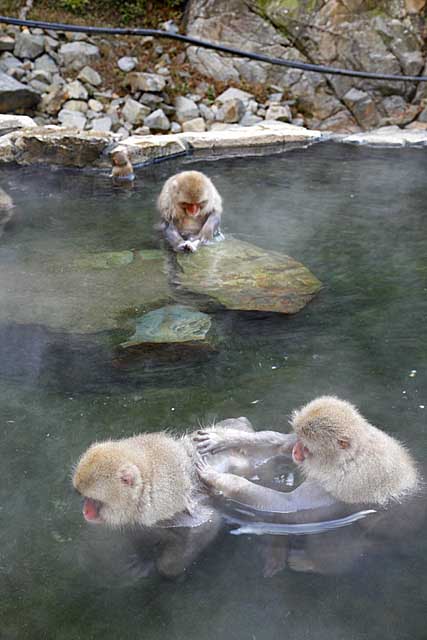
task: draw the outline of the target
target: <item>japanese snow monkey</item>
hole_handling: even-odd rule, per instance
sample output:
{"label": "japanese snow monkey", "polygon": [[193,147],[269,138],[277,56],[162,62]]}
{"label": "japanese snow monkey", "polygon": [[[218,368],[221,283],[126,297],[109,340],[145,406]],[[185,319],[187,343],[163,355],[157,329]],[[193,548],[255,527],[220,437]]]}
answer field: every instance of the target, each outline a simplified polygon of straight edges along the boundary
{"label": "japanese snow monkey", "polygon": [[[102,524],[114,528],[140,530],[142,535],[150,533],[154,539],[153,547],[157,554],[153,568],[164,576],[173,577],[182,574],[216,536],[222,525],[221,515],[211,503],[205,487],[199,481],[196,469],[197,454],[192,435],[178,437],[162,432],[134,436],[130,438],[93,444],[81,457],[74,472],[73,486],[84,497],[83,514],[88,522]],[[244,449],[229,449],[226,453],[208,454],[207,458],[217,470],[252,476],[258,465],[276,454],[277,446],[275,442],[272,447],[262,447],[261,458]],[[238,434],[241,430],[252,434],[253,429],[247,418],[228,419],[216,424],[212,432],[225,433],[229,429]],[[290,453],[295,442],[295,436],[280,437],[282,447]],[[141,575],[148,575],[147,568],[143,567]]]}
{"label": "japanese snow monkey", "polygon": [[[286,544],[282,544],[282,566],[268,569],[270,576],[286,564],[296,570],[307,570],[325,573],[340,571],[350,565],[378,540],[404,538],[419,519],[420,507],[418,498],[421,492],[422,481],[413,458],[400,442],[371,424],[350,403],[335,397],[322,396],[293,413],[291,423],[297,439],[292,450],[293,460],[299,467],[305,480],[295,489],[286,493],[256,485],[248,480],[228,473],[221,473],[209,465],[207,459],[198,465],[200,477],[210,489],[240,505],[251,508],[259,523],[241,527],[240,533],[278,534],[284,523],[307,523],[342,517],[363,509],[373,510],[370,515],[345,530],[336,531],[333,545],[329,533],[304,537],[304,543],[293,550]],[[227,451],[228,446],[237,447],[255,445],[259,448],[272,445],[272,432],[244,433],[229,431],[224,434],[202,429],[194,438],[202,455]]]}
{"label": "japanese snow monkey", "polygon": [[212,241],[215,235],[220,234],[220,227],[222,208],[222,201],[218,192],[209,178],[199,171],[184,171],[171,177],[165,182],[158,199],[158,207],[161,217],[161,227],[168,242],[175,251],[182,251],[195,252],[201,244]]}
{"label": "japanese snow monkey", "polygon": [[118,148],[111,153],[111,158],[113,166],[111,175],[112,179],[133,181],[135,177],[132,165],[129,158],[127,151],[123,149]]}

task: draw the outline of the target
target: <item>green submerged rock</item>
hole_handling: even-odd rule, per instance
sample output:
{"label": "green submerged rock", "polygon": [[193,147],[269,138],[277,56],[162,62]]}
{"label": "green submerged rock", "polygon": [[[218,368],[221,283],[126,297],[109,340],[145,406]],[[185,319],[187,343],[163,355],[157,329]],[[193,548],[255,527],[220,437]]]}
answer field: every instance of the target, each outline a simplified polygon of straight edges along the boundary
{"label": "green submerged rock", "polygon": [[51,257],[41,260],[39,253],[29,254],[18,266],[8,263],[2,265],[1,289],[0,322],[15,322],[21,324],[40,324],[51,329],[75,333],[88,334],[105,331],[124,330],[129,331],[133,329],[132,319],[146,311],[174,302],[174,296],[170,287],[167,272],[167,257],[164,251],[158,250],[143,251],[103,252],[88,254],[65,254],[57,258]]}
{"label": "green submerged rock", "polygon": [[232,238],[227,238],[223,241],[202,247],[194,254],[177,254],[178,269],[176,276],[176,283],[194,293],[210,297],[228,309],[268,311],[289,314],[297,313],[312,299],[322,286],[320,281],[302,264],[287,255],[263,249],[249,243]]}
{"label": "green submerged rock", "polygon": [[211,320],[208,315],[182,305],[177,304],[164,307],[147,313],[137,320],[135,332],[129,339],[120,345],[125,348],[147,344],[175,344],[193,342],[202,342],[206,340],[209,331],[211,327]]}

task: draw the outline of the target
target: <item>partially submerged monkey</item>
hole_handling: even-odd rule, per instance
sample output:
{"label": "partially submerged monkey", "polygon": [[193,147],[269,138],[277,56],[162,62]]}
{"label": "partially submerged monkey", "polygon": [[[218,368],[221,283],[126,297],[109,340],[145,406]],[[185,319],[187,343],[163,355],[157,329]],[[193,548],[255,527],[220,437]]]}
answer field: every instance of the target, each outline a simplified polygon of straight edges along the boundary
{"label": "partially submerged monkey", "polygon": [[165,182],[158,199],[158,207],[161,217],[161,227],[168,242],[175,251],[185,251],[194,252],[202,244],[212,241],[215,235],[220,234],[220,227],[222,208],[222,200],[217,190],[209,178],[199,171],[184,171],[171,177]]}
{"label": "partially submerged monkey", "polygon": [[[140,435],[122,440],[114,440],[93,444],[82,456],[76,467],[73,478],[74,487],[84,498],[83,513],[86,520],[116,528],[131,528],[152,533],[157,542],[158,551],[155,563],[157,569],[162,575],[172,577],[181,574],[214,538],[221,529],[222,517],[211,504],[204,486],[199,482],[196,470],[197,453],[193,441],[193,434],[178,438],[164,432]],[[256,466],[270,456],[271,447],[264,447],[261,458],[246,453],[243,447],[225,453],[209,454],[208,459],[217,470],[247,475],[252,475]],[[244,418],[226,420],[217,424],[212,431],[224,434],[232,427],[233,433],[245,432],[253,433],[252,425]],[[290,453],[296,438],[292,434],[283,446]]]}
{"label": "partially submerged monkey", "polygon": [[120,181],[121,180],[133,181],[135,178],[133,168],[126,150],[118,148],[111,153],[111,158],[113,166],[112,169],[111,177],[116,180]]}
{"label": "partially submerged monkey", "polygon": [[[293,460],[300,468],[305,479],[295,490],[285,493],[263,487],[235,475],[218,472],[205,462],[199,464],[199,473],[205,484],[220,495],[255,511],[259,520],[286,523],[304,523],[339,517],[363,509],[373,509],[378,513],[358,522],[358,533],[346,531],[341,555],[335,545],[331,554],[325,556],[326,545],[324,535],[306,536],[305,553],[287,551],[287,562],[293,569],[329,572],[337,565],[346,567],[370,547],[375,539],[403,536],[418,518],[419,507],[410,498],[416,498],[422,485],[421,478],[414,460],[404,446],[395,439],[369,423],[350,403],[334,397],[324,396],[314,400],[292,415],[291,423],[297,439],[292,451]],[[245,433],[229,432],[221,434],[210,431],[199,431],[195,438],[201,454],[209,454],[226,451],[228,446],[237,447],[252,444],[261,448],[272,444],[271,432]],[[261,524],[243,527],[242,533],[272,533],[280,531],[280,525],[271,527]],[[282,435],[286,441],[288,435],[274,434],[279,443]],[[332,550],[329,537],[327,549]],[[278,568],[269,570],[274,573]]]}

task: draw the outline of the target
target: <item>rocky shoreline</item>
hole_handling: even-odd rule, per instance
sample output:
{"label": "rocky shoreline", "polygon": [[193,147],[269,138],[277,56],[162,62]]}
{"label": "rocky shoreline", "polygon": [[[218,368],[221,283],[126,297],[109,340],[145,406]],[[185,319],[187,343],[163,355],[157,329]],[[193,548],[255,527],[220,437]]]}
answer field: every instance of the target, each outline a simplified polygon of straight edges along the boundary
{"label": "rocky shoreline", "polygon": [[[402,146],[427,144],[427,122],[423,122],[425,85],[418,86],[418,104],[402,104],[395,118],[372,119],[364,117],[368,128],[373,130],[361,131],[356,121],[337,127],[326,114],[323,120],[304,115],[298,110],[301,102],[289,98],[284,82],[273,83],[273,76],[265,84],[266,99],[256,99],[255,92],[232,86],[216,94],[208,75],[192,84],[193,90],[179,94],[178,79],[185,90],[190,68],[201,69],[202,51],[192,47],[171,50],[151,37],[141,38],[138,46],[147,51],[149,64],[132,55],[119,55],[130,46],[117,38],[89,37],[85,34],[1,25],[0,30],[0,161],[27,164],[39,162],[81,167],[110,167],[110,153],[118,147],[125,148],[133,165],[185,153],[212,153],[227,149],[260,149],[274,145],[280,148],[293,144],[305,145],[333,138],[344,142]],[[219,68],[210,72],[227,82],[224,71],[233,59],[205,51]],[[105,70],[105,53],[108,48],[109,64],[114,61],[115,83],[111,84],[111,74]],[[186,31],[200,35],[196,28],[199,18],[194,17]],[[258,68],[257,63],[247,62],[246,70]],[[322,98],[318,94],[318,108],[322,111]],[[255,16],[250,24],[257,23],[262,17]],[[355,87],[349,91],[363,93]],[[111,50],[118,53],[111,58]]]}

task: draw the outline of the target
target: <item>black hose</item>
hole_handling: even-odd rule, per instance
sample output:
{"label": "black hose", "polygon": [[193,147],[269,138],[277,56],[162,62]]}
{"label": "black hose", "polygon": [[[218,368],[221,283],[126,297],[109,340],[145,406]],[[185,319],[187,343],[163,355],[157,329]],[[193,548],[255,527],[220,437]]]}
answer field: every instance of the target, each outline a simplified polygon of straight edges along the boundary
{"label": "black hose", "polygon": [[166,38],[180,41],[204,48],[210,49],[258,61],[305,71],[363,78],[375,80],[423,82],[427,82],[427,76],[397,75],[384,74],[369,72],[336,68],[327,66],[300,62],[272,57],[262,54],[253,53],[187,36],[154,29],[142,29],[95,27],[82,26],[31,20],[21,20],[0,15],[0,23],[45,29],[75,32],[82,32],[90,34],[101,34],[135,36],[152,36],[156,38]]}

